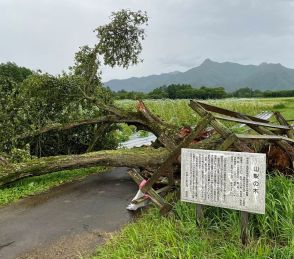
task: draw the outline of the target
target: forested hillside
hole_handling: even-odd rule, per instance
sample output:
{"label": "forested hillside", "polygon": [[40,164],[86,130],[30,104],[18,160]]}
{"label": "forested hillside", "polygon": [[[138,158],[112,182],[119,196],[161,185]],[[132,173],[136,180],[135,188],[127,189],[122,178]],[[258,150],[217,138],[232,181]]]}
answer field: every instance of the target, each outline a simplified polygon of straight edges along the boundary
{"label": "forested hillside", "polygon": [[189,84],[195,87],[199,87],[203,86],[210,87],[217,87],[222,86],[228,91],[234,91],[240,88],[248,87],[254,90],[287,90],[294,89],[294,69],[287,68],[279,64],[263,63],[257,66],[253,65],[242,65],[235,63],[228,62],[220,63],[207,59],[199,66],[191,69],[185,72],[175,72],[157,75],[153,75],[139,78],[134,77],[132,78],[121,80],[111,80],[105,83],[105,85],[116,91],[120,90],[149,92],[156,88],[164,85],[177,84]]}

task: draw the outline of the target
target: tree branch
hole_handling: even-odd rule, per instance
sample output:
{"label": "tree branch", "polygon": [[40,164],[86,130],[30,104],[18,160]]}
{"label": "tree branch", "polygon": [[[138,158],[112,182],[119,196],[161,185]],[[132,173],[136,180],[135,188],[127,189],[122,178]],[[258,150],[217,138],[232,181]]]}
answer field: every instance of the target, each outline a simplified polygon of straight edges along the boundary
{"label": "tree branch", "polygon": [[112,124],[113,123],[126,123],[129,125],[134,125],[140,129],[148,131],[153,133],[158,139],[163,146],[171,150],[177,145],[179,138],[178,132],[179,132],[178,128],[174,125],[169,124],[163,121],[158,117],[150,112],[142,101],[139,101],[137,105],[137,112],[128,112],[122,109],[112,106],[106,105],[99,103],[104,111],[108,111],[111,115],[104,116],[97,118],[85,120],[82,120],[64,124],[60,124],[49,126],[21,135],[16,139],[22,139],[36,136],[53,131],[62,131],[67,130],[86,125],[90,125],[104,123]]}
{"label": "tree branch", "polygon": [[23,139],[25,138],[37,136],[41,134],[47,133],[53,131],[62,131],[71,129],[82,126],[89,125],[104,123],[120,123],[139,124],[143,124],[143,122],[136,118],[130,118],[124,119],[126,118],[120,118],[114,115],[109,115],[107,116],[103,116],[98,118],[82,120],[74,121],[69,123],[61,124],[56,124],[39,129],[33,131],[29,133],[24,134],[17,137],[17,139]]}

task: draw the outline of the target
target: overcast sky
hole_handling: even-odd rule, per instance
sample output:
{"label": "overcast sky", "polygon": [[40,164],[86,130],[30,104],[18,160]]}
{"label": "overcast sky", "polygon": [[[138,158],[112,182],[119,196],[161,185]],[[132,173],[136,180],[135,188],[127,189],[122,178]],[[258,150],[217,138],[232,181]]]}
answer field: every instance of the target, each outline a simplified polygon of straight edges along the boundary
{"label": "overcast sky", "polygon": [[57,74],[73,64],[73,57],[79,46],[95,43],[95,35],[93,29],[107,22],[111,12],[126,8],[134,10],[146,10],[150,18],[146,32],[147,37],[143,44],[142,58],[145,62],[127,70],[103,68],[103,77],[104,81],[111,79],[156,74],[178,70],[183,71],[200,64],[207,58],[220,62],[227,61],[237,62],[243,64],[258,64],[262,62],[281,63],[288,67],[294,68],[294,0],[150,0],[0,0],[0,62],[13,61],[19,65],[48,72],[52,74]]}

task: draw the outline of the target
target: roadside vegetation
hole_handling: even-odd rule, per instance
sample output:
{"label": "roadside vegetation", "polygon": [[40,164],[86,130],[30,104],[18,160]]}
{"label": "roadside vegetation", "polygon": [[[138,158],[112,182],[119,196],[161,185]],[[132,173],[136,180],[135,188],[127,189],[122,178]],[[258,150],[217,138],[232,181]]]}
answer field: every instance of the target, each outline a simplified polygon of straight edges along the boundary
{"label": "roadside vegetation", "polygon": [[54,187],[70,182],[84,179],[87,175],[94,174],[104,172],[108,169],[104,167],[95,167],[93,168],[88,168],[72,170],[58,172],[46,175],[23,179],[9,185],[4,188],[0,189],[0,207],[16,201],[22,198],[28,197],[29,196],[38,194],[46,191]]}
{"label": "roadside vegetation", "polygon": [[[94,258],[294,258],[294,176],[284,176],[276,172],[268,172],[267,180],[266,215],[251,214],[249,227],[250,243],[247,247],[241,246],[240,235],[240,219],[237,211],[212,207],[205,207],[205,221],[202,226],[196,226],[195,205],[179,201],[174,204],[173,215],[168,217],[160,216],[157,208],[151,207],[146,211],[134,222],[125,226],[122,230],[111,237],[104,246],[99,247]],[[208,102],[232,110],[253,115],[266,110],[279,111],[288,119],[294,119],[294,98],[267,98],[265,99],[238,99],[208,100]],[[197,117],[193,117],[193,113],[187,105],[188,100],[146,100],[145,102],[151,110],[170,122],[176,123],[179,125],[190,124],[197,121]],[[124,107],[132,109],[134,101],[123,100],[118,103]]]}
{"label": "roadside vegetation", "polygon": [[173,216],[163,217],[159,215],[158,209],[152,207],[133,223],[129,224],[118,233],[113,235],[104,246],[99,247],[94,258],[190,258],[278,258],[294,258],[294,180],[293,178],[287,178],[278,174],[267,177],[266,215],[250,214],[250,224],[249,228],[250,242],[246,248],[241,244],[240,237],[240,229],[239,212],[226,209],[207,207],[205,209],[205,220],[202,226],[196,226],[195,209],[194,205],[178,201],[174,207]]}

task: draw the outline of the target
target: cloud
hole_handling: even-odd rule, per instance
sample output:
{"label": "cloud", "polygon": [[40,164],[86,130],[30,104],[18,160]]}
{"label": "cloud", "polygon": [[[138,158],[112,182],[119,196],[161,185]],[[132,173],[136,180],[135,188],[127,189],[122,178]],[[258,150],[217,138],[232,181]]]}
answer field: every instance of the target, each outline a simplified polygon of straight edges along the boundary
{"label": "cloud", "polygon": [[206,58],[218,61],[231,61],[257,64],[264,61],[284,64],[294,68],[294,59],[292,54],[294,45],[294,2],[289,0],[168,0],[164,1],[152,0],[145,1],[127,0],[60,0],[56,1],[44,0],[0,0],[0,62],[13,61],[21,65],[55,74],[59,73],[73,63],[73,57],[79,46],[94,43],[96,39],[93,29],[102,24],[106,23],[111,12],[124,8],[146,10],[151,18],[146,32],[147,38],[143,45],[143,51],[142,56],[145,62],[128,70],[103,68],[103,79],[122,78],[167,72],[175,70],[183,70],[198,65]]}

